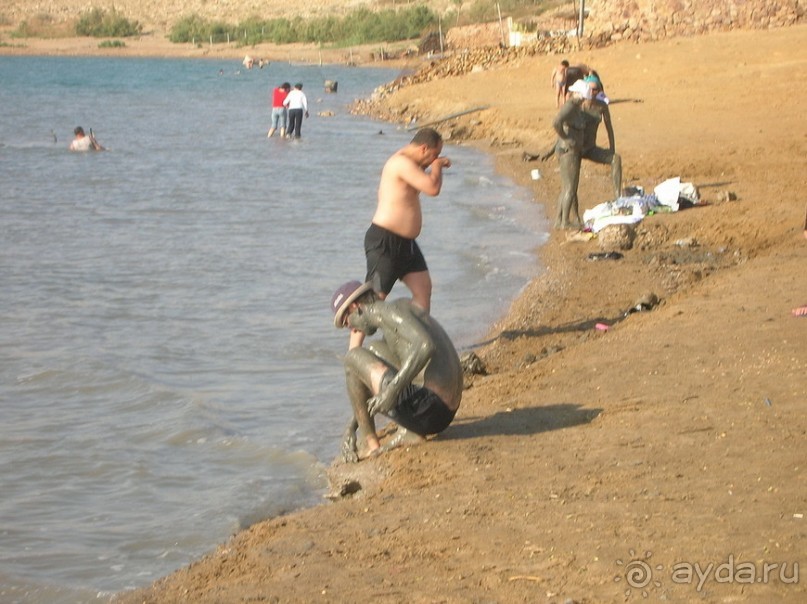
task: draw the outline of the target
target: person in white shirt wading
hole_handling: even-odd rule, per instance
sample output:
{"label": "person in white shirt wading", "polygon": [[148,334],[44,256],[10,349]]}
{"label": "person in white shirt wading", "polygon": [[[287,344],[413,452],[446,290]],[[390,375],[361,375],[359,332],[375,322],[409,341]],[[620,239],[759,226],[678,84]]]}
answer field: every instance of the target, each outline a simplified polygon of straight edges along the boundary
{"label": "person in white shirt wading", "polygon": [[303,86],[302,83],[296,83],[293,90],[290,91],[283,103],[288,109],[288,125],[287,136],[290,138],[300,138],[303,116],[309,117],[306,95],[302,91]]}

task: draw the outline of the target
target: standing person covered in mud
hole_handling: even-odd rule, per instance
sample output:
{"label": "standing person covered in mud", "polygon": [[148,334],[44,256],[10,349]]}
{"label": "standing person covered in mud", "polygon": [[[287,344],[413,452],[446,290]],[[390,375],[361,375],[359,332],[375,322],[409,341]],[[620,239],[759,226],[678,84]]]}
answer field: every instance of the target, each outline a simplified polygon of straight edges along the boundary
{"label": "standing person covered in mud", "polygon": [[586,121],[582,105],[591,95],[591,88],[582,80],[577,80],[569,89],[571,97],[561,108],[553,122],[553,127],[558,137],[554,150],[559,162],[561,182],[561,190],[557,204],[557,212],[554,228],[582,227],[577,196]]}
{"label": "standing person covered in mud", "polygon": [[[364,243],[367,269],[365,281],[376,280],[376,288],[381,299],[387,296],[397,280],[401,280],[411,290],[413,303],[429,313],[432,288],[431,279],[425,259],[415,239],[421,232],[423,219],[420,198],[421,193],[435,197],[441,192],[444,169],[451,166],[450,158],[439,156],[443,148],[442,136],[433,128],[425,128],[418,131],[410,142],[391,156],[384,165],[379,183],[377,208],[365,236]],[[360,346],[364,338],[363,334],[354,332],[351,336],[350,348]]]}
{"label": "standing person covered in mud", "polygon": [[[349,351],[344,360],[347,388],[354,415],[345,432],[342,448],[343,460],[350,462],[358,462],[357,428],[366,448],[367,456],[381,453],[405,443],[423,442],[425,436],[440,433],[450,425],[461,402],[463,378],[459,357],[449,337],[437,321],[407,298],[386,302],[374,291],[370,282],[350,281],[341,286],[332,297],[331,306],[334,313],[334,325],[338,328],[348,326],[369,336],[381,330],[384,340],[372,342],[368,348],[358,347]],[[382,447],[376,431],[373,416],[379,413],[388,417],[398,425],[397,435]],[[423,370],[423,386],[416,385],[412,382]]]}
{"label": "standing person covered in mud", "polygon": [[[585,82],[591,89],[590,98],[583,102],[582,106],[586,120],[582,152],[582,158],[599,164],[611,165],[611,174],[614,190],[614,200],[622,195],[622,167],[621,156],[616,153],[614,132],[610,113],[608,100],[603,91],[601,81],[598,79]],[[598,129],[601,122],[604,123],[608,137],[609,145],[608,149],[597,146],[597,139]]]}

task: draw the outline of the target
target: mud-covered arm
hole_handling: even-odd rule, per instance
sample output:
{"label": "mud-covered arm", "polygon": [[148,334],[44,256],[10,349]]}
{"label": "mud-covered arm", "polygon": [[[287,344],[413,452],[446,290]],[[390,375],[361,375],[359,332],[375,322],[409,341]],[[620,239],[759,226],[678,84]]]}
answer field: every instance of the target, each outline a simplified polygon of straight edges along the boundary
{"label": "mud-covered arm", "polygon": [[554,130],[559,138],[567,143],[570,148],[574,148],[575,140],[569,137],[563,126],[571,117],[576,108],[573,102],[567,101],[561,108],[554,120],[552,125]]}
{"label": "mud-covered arm", "polygon": [[436,347],[428,329],[412,314],[408,317],[394,317],[396,333],[395,337],[405,341],[406,354],[396,375],[381,392],[368,401],[368,409],[371,416],[380,413],[385,413],[392,409],[396,402],[401,391],[412,382],[415,378],[427,365],[431,359]]}
{"label": "mud-covered arm", "polygon": [[546,161],[552,157],[555,153],[556,148],[556,144],[554,142],[547,150],[543,152],[540,156],[541,161]]}

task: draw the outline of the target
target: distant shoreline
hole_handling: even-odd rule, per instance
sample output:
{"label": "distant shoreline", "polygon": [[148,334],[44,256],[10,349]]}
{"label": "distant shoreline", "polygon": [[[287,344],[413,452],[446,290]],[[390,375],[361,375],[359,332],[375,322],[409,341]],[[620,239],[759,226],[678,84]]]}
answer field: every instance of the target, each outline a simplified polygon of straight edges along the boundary
{"label": "distant shoreline", "polygon": [[[247,56],[272,62],[297,62],[307,64],[336,64],[366,67],[400,67],[416,65],[419,61],[397,59],[380,61],[375,59],[380,50],[379,46],[371,45],[349,48],[320,48],[313,44],[293,44],[285,45],[263,44],[252,46],[239,46],[235,44],[183,44],[170,42],[163,33],[155,33],[133,38],[99,38],[79,37],[46,39],[42,38],[21,38],[19,43],[6,41],[6,45],[0,46],[0,56],[98,56],[116,58],[136,58],[151,57],[213,59],[236,59],[240,62]],[[121,40],[125,47],[98,47],[106,40]],[[406,42],[397,46],[386,46],[384,51],[389,52],[405,48]]]}

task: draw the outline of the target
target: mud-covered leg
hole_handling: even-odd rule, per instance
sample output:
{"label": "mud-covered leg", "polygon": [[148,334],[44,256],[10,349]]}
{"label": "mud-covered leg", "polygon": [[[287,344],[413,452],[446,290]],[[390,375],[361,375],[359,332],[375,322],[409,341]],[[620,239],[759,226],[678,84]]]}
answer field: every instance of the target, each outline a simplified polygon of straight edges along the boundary
{"label": "mud-covered leg", "polygon": [[[570,218],[576,199],[580,173],[580,155],[571,151],[560,151],[558,154],[561,182],[561,193],[558,199],[558,216],[555,224],[555,228],[569,228],[570,224]],[[577,219],[579,223],[579,215]]]}
{"label": "mud-covered leg", "polygon": [[622,164],[621,155],[614,153],[611,164],[611,174],[613,183],[615,190],[615,200],[622,196]]}
{"label": "mud-covered leg", "polygon": [[575,191],[575,193],[572,200],[569,217],[570,226],[577,228],[581,228],[583,226],[583,222],[580,216],[579,209],[578,195]]}
{"label": "mud-covered leg", "polygon": [[358,423],[353,418],[348,424],[345,430],[341,447],[341,455],[344,462],[351,463],[359,462],[357,443],[357,436],[356,431],[358,427]]}
{"label": "mud-covered leg", "polygon": [[401,363],[394,351],[390,348],[384,340],[377,340],[370,342],[367,346],[368,350],[377,357],[392,367],[398,367]]}
{"label": "mud-covered leg", "polygon": [[394,437],[388,442],[381,447],[381,451],[385,452],[401,446],[421,443],[426,441],[425,437],[422,436],[399,426]]}
{"label": "mud-covered leg", "polygon": [[380,391],[380,386],[385,373],[393,367],[368,349],[360,348],[351,349],[346,355],[344,360],[347,391],[353,411],[354,420],[358,429],[358,443],[356,437],[350,442],[350,434],[346,431],[342,449],[344,457],[353,457],[346,454],[346,450],[351,448],[357,452],[360,443],[366,443],[367,448],[371,452],[379,448],[380,444],[376,433],[375,423],[368,409],[368,401]]}

